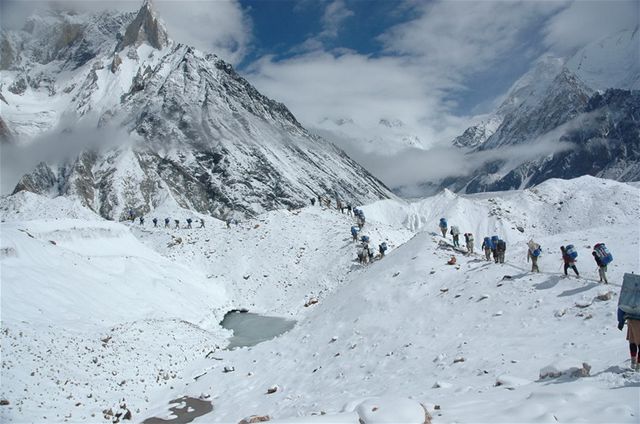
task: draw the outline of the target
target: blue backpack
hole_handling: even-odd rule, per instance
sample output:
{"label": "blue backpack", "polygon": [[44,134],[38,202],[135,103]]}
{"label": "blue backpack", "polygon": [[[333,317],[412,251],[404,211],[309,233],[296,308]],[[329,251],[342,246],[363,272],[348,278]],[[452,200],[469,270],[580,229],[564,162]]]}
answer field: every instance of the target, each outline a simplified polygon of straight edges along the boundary
{"label": "blue backpack", "polygon": [[622,285],[620,293],[618,307],[625,313],[635,316],[640,316],[640,275],[625,273],[623,279]]}
{"label": "blue backpack", "polygon": [[440,228],[446,228],[448,226],[447,221],[445,218],[440,218],[440,222],[439,224]]}
{"label": "blue backpack", "polygon": [[361,241],[367,243],[368,243],[370,239],[368,238],[370,237],[365,235],[361,237]]}
{"label": "blue backpack", "polygon": [[612,262],[613,258],[612,255],[606,247],[604,243],[599,243],[594,246],[594,251],[602,264],[606,266],[607,265]]}
{"label": "blue backpack", "polygon": [[493,245],[491,241],[490,237],[485,237],[484,240],[484,244],[485,248],[488,247],[489,249],[493,249]]}
{"label": "blue backpack", "polygon": [[354,226],[353,226],[351,228],[351,233],[354,237],[358,232],[359,230],[358,227]]}
{"label": "blue backpack", "polygon": [[537,257],[539,257],[541,255],[542,251],[540,246],[539,246],[532,252],[532,256]]}
{"label": "blue backpack", "polygon": [[578,253],[575,248],[574,245],[570,244],[565,247],[565,251],[566,255],[570,257],[575,260],[577,258],[578,254]]}
{"label": "blue backpack", "polygon": [[387,246],[386,242],[384,242],[380,244],[380,249],[381,251],[385,251],[387,250]]}
{"label": "blue backpack", "polygon": [[492,249],[494,249],[496,247],[499,240],[499,237],[496,235],[495,235],[491,237]]}

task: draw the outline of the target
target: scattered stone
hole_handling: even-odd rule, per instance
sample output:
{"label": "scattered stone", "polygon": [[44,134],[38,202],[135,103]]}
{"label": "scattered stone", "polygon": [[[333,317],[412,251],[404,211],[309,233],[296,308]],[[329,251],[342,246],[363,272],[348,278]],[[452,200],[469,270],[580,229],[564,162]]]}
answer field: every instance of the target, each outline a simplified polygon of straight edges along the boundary
{"label": "scattered stone", "polygon": [[517,226],[516,228],[519,232],[524,233],[525,229],[521,226]]}
{"label": "scattered stone", "polygon": [[107,336],[102,338],[101,337],[101,342],[106,344],[107,343],[111,340],[112,336]]}
{"label": "scattered stone", "polygon": [[57,243],[53,240],[49,240],[49,243],[53,245],[57,245]]}
{"label": "scattered stone", "polygon": [[277,392],[279,388],[277,385],[274,385],[267,390],[266,394],[272,394]]}
{"label": "scattered stone", "polygon": [[456,357],[455,359],[454,357],[453,363],[457,363],[464,362],[465,360],[465,358],[463,357]]}
{"label": "scattered stone", "polygon": [[10,404],[10,402],[6,399],[1,399],[0,402],[0,406],[6,406]]}
{"label": "scattered stone", "polygon": [[572,370],[571,377],[579,378],[584,377],[588,377],[590,374],[591,367],[588,363],[582,362],[582,367],[574,370]]}
{"label": "scattered stone", "polygon": [[605,293],[601,293],[596,296],[596,299],[600,301],[607,301],[611,300],[612,296],[612,292],[610,291],[609,291]]}
{"label": "scattered stone", "polygon": [[576,307],[582,308],[586,308],[592,305],[592,300],[590,299],[582,299],[584,300],[577,301],[575,304]]}
{"label": "scattered stone", "polygon": [[400,272],[396,272],[391,276],[395,278],[396,277],[400,274]]}
{"label": "scattered stone", "polygon": [[304,307],[308,307],[310,306],[318,303],[318,299],[314,297],[311,297],[304,305]]}
{"label": "scattered stone", "polygon": [[243,279],[248,280],[250,277],[250,275],[245,275],[244,274]]}
{"label": "scattered stone", "polygon": [[260,415],[253,415],[251,416],[243,419],[237,424],[252,424],[262,422],[270,421],[270,416],[268,415],[258,416]]}
{"label": "scattered stone", "polygon": [[225,366],[223,370],[224,373],[227,373],[235,371],[235,368],[232,366]]}
{"label": "scattered stone", "polygon": [[502,278],[502,280],[511,280],[514,278],[510,275],[504,275]]}
{"label": "scattered stone", "polygon": [[337,336],[333,336],[330,341],[330,343],[336,342],[338,339],[338,337]]}
{"label": "scattered stone", "polygon": [[441,406],[437,404],[435,405],[434,406],[434,410],[440,410],[441,408]]}
{"label": "scattered stone", "polygon": [[432,387],[433,388],[442,388],[447,389],[452,387],[452,384],[447,382],[441,381],[436,381]]}
{"label": "scattered stone", "polygon": [[449,289],[447,288],[442,288],[441,287],[440,292],[444,293],[448,292]]}
{"label": "scattered stone", "polygon": [[566,313],[566,309],[555,310],[554,315],[555,317],[559,318],[565,315]]}

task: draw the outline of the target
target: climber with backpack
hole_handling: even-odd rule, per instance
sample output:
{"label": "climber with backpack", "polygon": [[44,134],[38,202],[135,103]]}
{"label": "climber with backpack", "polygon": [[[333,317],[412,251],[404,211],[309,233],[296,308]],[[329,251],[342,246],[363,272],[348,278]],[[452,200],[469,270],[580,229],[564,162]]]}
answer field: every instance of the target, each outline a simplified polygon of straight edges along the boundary
{"label": "climber with backpack", "polygon": [[451,227],[450,235],[451,234],[453,238],[453,246],[458,248],[460,247],[459,242],[459,228],[455,225]]}
{"label": "climber with backpack", "polygon": [[351,228],[351,232],[353,240],[353,241],[357,241],[358,231],[359,233],[359,228],[356,226],[352,226]]}
{"label": "climber with backpack", "polygon": [[386,242],[382,242],[379,246],[379,251],[381,258],[385,256],[385,253],[387,249],[387,245]]}
{"label": "climber with backpack", "polygon": [[496,250],[498,258],[498,262],[500,263],[504,263],[506,250],[506,243],[503,239],[499,239],[496,245]]}
{"label": "climber with backpack", "polygon": [[170,218],[168,217],[167,216],[164,220],[165,228],[169,228],[170,227],[169,222],[170,224]]}
{"label": "climber with backpack", "polygon": [[631,359],[631,369],[640,372],[640,359],[639,355],[640,337],[640,275],[625,273],[619,297],[617,315],[618,325],[618,329],[622,331],[626,321],[627,327],[627,334],[626,338],[629,343],[629,348]]}
{"label": "climber with backpack", "polygon": [[577,277],[579,277],[579,273],[576,266],[577,252],[574,246],[570,244],[566,246],[561,246],[560,249],[562,253],[562,257],[564,264],[564,275],[568,277],[568,270],[569,268],[573,269]]}
{"label": "climber with backpack", "polygon": [[447,220],[443,217],[441,217],[439,223],[439,227],[442,233],[443,238],[446,238],[446,235],[448,227]]}
{"label": "climber with backpack", "polygon": [[612,255],[607,248],[604,243],[597,243],[594,247],[592,254],[596,263],[598,267],[599,281],[608,284],[608,281],[606,276],[607,266],[613,259]]}
{"label": "climber with backpack", "polygon": [[187,218],[186,220],[187,224],[187,228],[191,229],[192,227],[192,220],[191,218]]}
{"label": "climber with backpack", "polygon": [[469,254],[473,254],[474,246],[474,238],[472,233],[465,233],[464,235],[465,239],[466,247]]}
{"label": "climber with backpack", "polygon": [[539,257],[542,253],[541,246],[537,243],[530,239],[527,244],[528,248],[527,255],[527,263],[531,259],[532,265],[531,272],[540,272],[537,262]]}
{"label": "climber with backpack", "polygon": [[498,253],[497,246],[499,239],[500,238],[496,235],[495,235],[491,237],[491,250],[495,264],[499,262],[499,258]]}
{"label": "climber with backpack", "polygon": [[158,220],[155,216],[152,220],[152,221],[154,225],[154,227],[157,227],[157,224]]}
{"label": "climber with backpack", "polygon": [[485,237],[481,247],[484,251],[487,262],[491,260],[492,245],[490,237]]}

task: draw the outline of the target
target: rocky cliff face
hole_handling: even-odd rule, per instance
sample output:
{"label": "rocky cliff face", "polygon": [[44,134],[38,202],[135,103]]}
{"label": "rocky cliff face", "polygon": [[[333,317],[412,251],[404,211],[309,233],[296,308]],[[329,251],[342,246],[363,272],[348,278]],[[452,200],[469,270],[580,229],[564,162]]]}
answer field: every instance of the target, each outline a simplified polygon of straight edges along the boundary
{"label": "rocky cliff face", "polygon": [[[638,82],[640,78],[637,43],[638,28],[607,37],[582,49],[566,62],[557,58],[545,57],[538,61],[533,69],[515,83],[501,106],[486,119],[468,129],[453,141],[453,146],[469,149],[469,157],[493,158],[487,160],[469,176],[450,178],[437,182],[424,183],[425,191],[444,188],[466,192],[490,191],[526,188],[550,178],[573,178],[585,174],[631,182],[639,178],[637,109],[633,104],[634,99],[638,99]],[[520,157],[503,152],[519,148]],[[548,148],[554,143],[565,148]],[[547,148],[540,148],[543,142],[547,143]],[[538,155],[531,153],[540,150]]]}
{"label": "rocky cliff face", "polygon": [[[301,126],[285,106],[262,95],[229,65],[217,57],[171,41],[146,1],[138,14],[104,15],[84,17],[80,33],[49,62],[42,64],[24,50],[19,53],[20,66],[14,66],[4,82],[32,79],[36,70],[46,76],[52,91],[28,84],[22,93],[4,92],[10,107],[6,114],[8,125],[24,137],[48,131],[60,138],[73,136],[80,128],[95,128],[106,140],[104,144],[91,146],[64,163],[44,163],[18,183],[16,189],[76,197],[106,218],[119,219],[130,209],[145,214],[162,205],[176,205],[220,217],[234,215],[252,215],[266,210],[301,206],[317,195],[357,203],[393,196],[386,187],[332,144],[311,134]],[[41,96],[47,96],[46,113],[35,108],[29,123],[15,110]],[[92,52],[75,61],[79,51]]]}
{"label": "rocky cliff face", "polygon": [[550,178],[562,178],[569,179],[584,175],[589,175],[621,181],[640,181],[640,91],[612,89],[602,93],[596,93],[584,103],[574,124],[559,132],[556,136],[558,143],[564,143],[565,149],[541,156],[536,159],[524,161],[504,172],[506,161],[496,160],[487,163],[472,178],[451,178],[443,181],[442,185],[460,191],[471,193],[475,192],[508,190],[534,186]]}

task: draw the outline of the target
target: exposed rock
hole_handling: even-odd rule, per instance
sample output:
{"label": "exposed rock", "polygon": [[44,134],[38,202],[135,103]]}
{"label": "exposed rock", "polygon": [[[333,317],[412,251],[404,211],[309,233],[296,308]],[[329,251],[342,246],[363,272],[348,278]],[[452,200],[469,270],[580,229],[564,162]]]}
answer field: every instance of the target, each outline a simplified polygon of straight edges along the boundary
{"label": "exposed rock", "polygon": [[138,12],[136,17],[127,28],[123,37],[117,45],[116,50],[120,51],[129,46],[138,46],[144,42],[146,42],[158,50],[168,45],[169,38],[166,30],[156,17],[149,0],[145,0],[144,4]]}
{"label": "exposed rock", "polygon": [[280,388],[276,385],[272,386],[273,387],[268,388],[266,394],[271,394],[276,393],[279,389]]}
{"label": "exposed rock", "polygon": [[116,53],[113,58],[110,68],[111,72],[115,74],[119,68],[120,64],[121,66],[122,61],[121,57]]}
{"label": "exposed rock", "polygon": [[252,424],[262,422],[270,421],[270,416],[268,415],[261,415],[263,416],[257,415],[253,415],[251,416],[243,419],[237,424]]}

